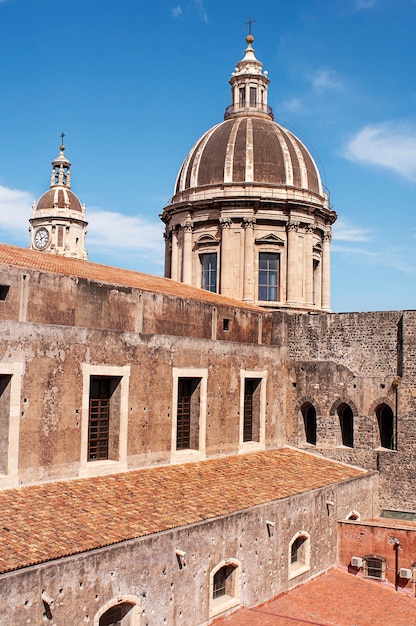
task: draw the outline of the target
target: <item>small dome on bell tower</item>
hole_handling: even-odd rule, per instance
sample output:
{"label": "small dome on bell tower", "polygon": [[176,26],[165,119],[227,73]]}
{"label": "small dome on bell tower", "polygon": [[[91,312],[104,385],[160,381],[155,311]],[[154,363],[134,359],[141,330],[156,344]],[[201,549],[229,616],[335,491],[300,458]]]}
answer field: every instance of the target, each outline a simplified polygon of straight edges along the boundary
{"label": "small dome on bell tower", "polygon": [[33,204],[30,222],[31,243],[29,248],[74,258],[87,259],[88,254],[85,248],[85,239],[87,223],[85,205],[82,205],[77,196],[71,191],[70,176],[71,163],[66,156],[63,141],[64,133],[61,134],[62,141],[59,154],[52,162],[52,169],[49,190],[43,194],[39,200]]}

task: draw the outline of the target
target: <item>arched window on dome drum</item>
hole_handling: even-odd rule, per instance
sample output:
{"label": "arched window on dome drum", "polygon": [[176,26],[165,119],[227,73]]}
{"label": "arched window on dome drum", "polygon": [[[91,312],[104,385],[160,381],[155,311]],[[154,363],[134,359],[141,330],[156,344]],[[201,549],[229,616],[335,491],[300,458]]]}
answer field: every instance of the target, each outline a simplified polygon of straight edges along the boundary
{"label": "arched window on dome drum", "polygon": [[260,252],[259,257],[258,293],[258,299],[261,301],[278,301],[279,281],[279,273],[280,255],[276,253],[264,252]]}
{"label": "arched window on dome drum", "polygon": [[200,254],[201,270],[201,288],[213,292],[217,292],[217,253],[207,253],[205,254]]}
{"label": "arched window on dome drum", "polygon": [[392,450],[394,449],[394,417],[392,409],[386,404],[383,404],[376,408],[376,414],[377,418],[380,437],[380,445],[385,448]]}

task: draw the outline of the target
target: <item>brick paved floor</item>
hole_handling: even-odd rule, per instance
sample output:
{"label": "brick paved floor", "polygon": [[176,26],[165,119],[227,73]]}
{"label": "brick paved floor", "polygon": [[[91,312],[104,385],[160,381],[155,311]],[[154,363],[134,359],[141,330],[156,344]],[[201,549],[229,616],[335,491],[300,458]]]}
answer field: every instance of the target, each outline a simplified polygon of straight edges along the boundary
{"label": "brick paved floor", "polygon": [[401,592],[397,592],[391,587],[379,582],[362,579],[336,568],[258,607],[240,610],[230,616],[217,619],[214,626],[416,626],[416,599]]}

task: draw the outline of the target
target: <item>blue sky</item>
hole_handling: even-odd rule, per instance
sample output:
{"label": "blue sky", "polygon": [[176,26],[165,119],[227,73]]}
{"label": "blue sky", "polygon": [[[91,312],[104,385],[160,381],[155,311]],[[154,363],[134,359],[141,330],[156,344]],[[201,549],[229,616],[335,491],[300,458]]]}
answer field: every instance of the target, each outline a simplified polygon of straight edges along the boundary
{"label": "blue sky", "polygon": [[230,103],[229,76],[244,53],[247,17],[253,16],[254,49],[270,76],[269,98],[276,120],[295,132],[313,152],[338,216],[332,243],[332,310],[337,311],[415,309],[416,301],[416,0],[238,0],[151,0],[72,0],[66,4],[48,0],[0,0],[0,241],[25,246],[29,244],[28,225],[32,204],[49,186],[51,162],[59,153],[60,133],[65,132],[66,153],[72,163],[72,189],[86,206],[89,223],[87,241],[89,260],[162,275],[164,248],[159,214],[172,195],[177,171],[194,142],[209,128],[222,120],[225,107]]}

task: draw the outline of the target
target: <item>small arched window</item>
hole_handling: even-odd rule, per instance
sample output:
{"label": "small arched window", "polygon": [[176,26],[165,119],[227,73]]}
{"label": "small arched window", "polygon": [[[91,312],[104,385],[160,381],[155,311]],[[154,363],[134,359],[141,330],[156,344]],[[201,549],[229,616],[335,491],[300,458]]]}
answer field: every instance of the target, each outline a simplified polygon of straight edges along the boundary
{"label": "small arched window", "polygon": [[380,440],[380,445],[387,449],[394,450],[394,417],[392,409],[386,404],[381,404],[376,410]]}
{"label": "small arched window", "polygon": [[289,546],[289,579],[293,578],[302,574],[310,569],[310,535],[305,531],[298,531],[291,540]]}
{"label": "small arched window", "polygon": [[303,418],[306,442],[316,446],[317,440],[317,424],[316,411],[314,407],[311,403],[306,403],[302,406],[301,410]]}
{"label": "small arched window", "polygon": [[240,602],[240,564],[237,560],[231,559],[226,559],[219,564],[212,570],[210,578],[210,617],[221,613],[239,604]]}
{"label": "small arched window", "polygon": [[94,619],[94,626],[139,626],[140,620],[139,599],[134,596],[121,596],[111,600],[104,606],[100,610],[96,615]]}
{"label": "small arched window", "polygon": [[337,410],[339,419],[342,439],[342,445],[349,447],[354,447],[354,419],[353,412],[350,406],[345,403],[341,403]]}

